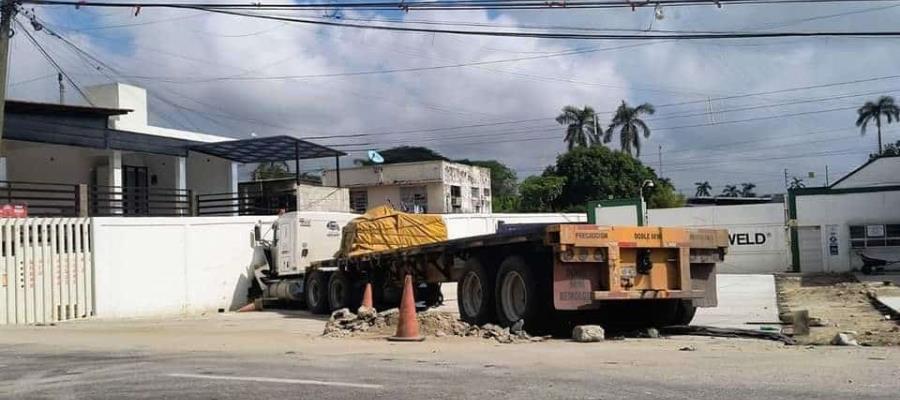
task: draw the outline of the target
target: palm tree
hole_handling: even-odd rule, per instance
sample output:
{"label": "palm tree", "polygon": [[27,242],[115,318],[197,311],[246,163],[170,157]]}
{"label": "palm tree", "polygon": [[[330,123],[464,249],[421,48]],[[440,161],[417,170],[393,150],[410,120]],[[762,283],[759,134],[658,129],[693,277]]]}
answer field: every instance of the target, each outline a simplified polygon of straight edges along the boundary
{"label": "palm tree", "polygon": [[792,179],[790,183],[790,189],[797,189],[804,188],[805,184],[803,183],[803,179],[798,177],[792,177]]}
{"label": "palm tree", "polygon": [[756,185],[753,183],[742,183],[741,185],[740,196],[743,197],[756,197],[756,194],[752,191],[755,189]]}
{"label": "palm tree", "polygon": [[568,150],[572,150],[576,146],[586,147],[593,144],[600,143],[599,136],[597,132],[595,112],[593,108],[589,106],[585,106],[581,109],[571,105],[563,107],[561,113],[555,120],[560,124],[566,126],[566,133],[564,139],[568,146]]}
{"label": "palm tree", "polygon": [[610,142],[615,129],[619,128],[620,142],[622,151],[631,155],[632,146],[635,150],[635,155],[640,157],[640,140],[639,129],[643,134],[644,138],[649,138],[651,131],[644,121],[639,118],[641,114],[651,115],[655,112],[655,108],[649,103],[644,103],[636,107],[629,107],[624,100],[617,109],[611,123],[605,133],[603,138],[605,143]]}
{"label": "palm tree", "polygon": [[711,184],[707,181],[702,182],[695,182],[696,188],[695,197],[711,197]]}
{"label": "palm tree", "polygon": [[885,116],[888,124],[900,119],[900,108],[894,102],[894,98],[890,96],[882,96],[874,103],[870,101],[866,103],[858,109],[858,118],[856,122],[856,126],[861,128],[861,135],[865,134],[868,123],[874,120],[878,131],[878,155],[882,153],[881,117]]}
{"label": "palm tree", "polygon": [[740,192],[737,187],[736,185],[726,185],[722,192],[722,196],[727,197],[738,197],[740,196]]}

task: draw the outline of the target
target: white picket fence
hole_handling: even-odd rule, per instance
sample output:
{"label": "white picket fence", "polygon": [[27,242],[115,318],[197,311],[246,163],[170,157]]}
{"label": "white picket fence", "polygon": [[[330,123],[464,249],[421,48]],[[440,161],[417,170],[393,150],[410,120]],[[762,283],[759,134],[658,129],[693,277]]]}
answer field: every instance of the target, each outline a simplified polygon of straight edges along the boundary
{"label": "white picket fence", "polygon": [[26,324],[47,323],[91,316],[93,312],[91,221],[87,218],[2,218],[0,222],[0,318],[0,324]]}

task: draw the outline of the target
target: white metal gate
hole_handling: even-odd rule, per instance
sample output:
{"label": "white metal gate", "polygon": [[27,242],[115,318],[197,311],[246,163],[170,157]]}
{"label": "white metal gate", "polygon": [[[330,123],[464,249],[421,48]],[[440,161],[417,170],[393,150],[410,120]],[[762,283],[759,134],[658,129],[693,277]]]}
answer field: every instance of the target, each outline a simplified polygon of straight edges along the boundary
{"label": "white metal gate", "polygon": [[90,218],[2,218],[0,222],[0,324],[24,324],[45,323],[91,316],[93,312],[93,298],[92,281],[93,265],[91,251]]}
{"label": "white metal gate", "polygon": [[821,230],[820,226],[802,226],[798,228],[798,244],[800,267],[801,272],[824,272],[823,257],[823,252]]}

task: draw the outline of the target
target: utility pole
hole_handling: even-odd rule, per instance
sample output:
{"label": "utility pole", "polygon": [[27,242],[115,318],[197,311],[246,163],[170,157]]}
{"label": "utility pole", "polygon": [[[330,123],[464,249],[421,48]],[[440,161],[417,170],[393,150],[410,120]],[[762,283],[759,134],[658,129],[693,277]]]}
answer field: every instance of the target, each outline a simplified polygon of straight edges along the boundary
{"label": "utility pole", "polygon": [[58,77],[59,93],[59,102],[61,105],[66,103],[65,102],[65,86],[64,86],[62,73],[58,73]]}
{"label": "utility pole", "polygon": [[784,183],[786,191],[790,187],[789,183],[788,170],[786,169],[784,169]]}
{"label": "utility pole", "polygon": [[12,35],[11,26],[12,19],[15,12],[16,6],[13,0],[3,0],[0,3],[0,165],[4,170],[2,173],[5,180],[5,161],[2,154],[3,145],[2,140],[3,131],[5,126],[5,109],[7,82],[8,65],[9,55],[9,41]]}
{"label": "utility pole", "polygon": [[662,145],[660,144],[658,148],[659,171],[659,175],[662,179],[663,176],[663,172],[662,155]]}
{"label": "utility pole", "polygon": [[827,163],[825,166],[825,185],[826,187],[829,186],[829,171]]}

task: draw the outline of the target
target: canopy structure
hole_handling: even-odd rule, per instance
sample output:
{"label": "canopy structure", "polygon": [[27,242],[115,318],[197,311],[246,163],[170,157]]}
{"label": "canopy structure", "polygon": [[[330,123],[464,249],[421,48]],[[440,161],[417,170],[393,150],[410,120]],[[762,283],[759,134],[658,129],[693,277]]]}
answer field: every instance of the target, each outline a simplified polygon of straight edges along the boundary
{"label": "canopy structure", "polygon": [[340,174],[339,157],[347,154],[341,151],[289,136],[287,135],[273,136],[199,144],[191,146],[191,150],[243,163],[255,163],[294,160],[298,184],[300,180],[299,161],[303,159],[334,157],[336,165],[336,184],[340,187]]}

